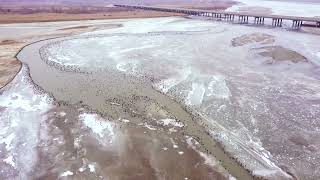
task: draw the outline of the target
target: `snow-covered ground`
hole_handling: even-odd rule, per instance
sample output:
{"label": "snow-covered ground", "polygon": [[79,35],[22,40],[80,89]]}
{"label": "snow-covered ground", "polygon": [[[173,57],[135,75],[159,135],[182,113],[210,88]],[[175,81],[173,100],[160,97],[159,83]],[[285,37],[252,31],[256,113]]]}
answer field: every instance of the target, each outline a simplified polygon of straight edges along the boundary
{"label": "snow-covered ground", "polygon": [[12,82],[1,91],[0,100],[0,166],[1,170],[0,175],[1,179],[11,179],[19,177],[19,179],[28,179],[29,175],[33,173],[33,169],[38,160],[37,149],[36,147],[40,140],[39,136],[40,130],[46,128],[44,121],[48,118],[47,113],[53,106],[52,103],[52,99],[47,95],[39,91],[32,83],[28,75],[28,69],[24,65],[22,69]]}
{"label": "snow-covered ground", "polygon": [[[319,36],[286,31],[281,29],[275,30],[241,26],[209,21],[197,20],[191,20],[180,18],[156,18],[127,21],[122,28],[98,31],[50,45],[43,49],[49,60],[59,63],[77,66],[81,69],[99,69],[109,68],[138,76],[144,75],[153,79],[153,87],[177,99],[208,122],[213,137],[222,142],[231,153],[256,175],[272,176],[283,172],[279,167],[299,177],[310,179],[320,177],[319,169],[320,139],[319,81],[318,77],[320,57],[318,56],[320,47]],[[307,62],[292,63],[289,58],[285,61],[270,63],[271,58],[259,56],[256,49],[266,46],[280,46],[297,52],[306,58]],[[258,43],[249,43],[242,46],[233,47],[231,42],[236,37],[253,33],[264,33],[273,37],[271,41],[262,41]]]}
{"label": "snow-covered ground", "polygon": [[293,2],[288,0],[289,1],[263,0],[236,0],[240,3],[231,7],[226,10],[229,11],[254,11],[254,9],[258,9],[261,11],[257,13],[264,13],[265,10],[268,14],[270,12],[273,14],[278,15],[299,16],[309,17],[320,16],[320,3],[318,2],[310,3],[312,2],[302,2],[297,1]]}

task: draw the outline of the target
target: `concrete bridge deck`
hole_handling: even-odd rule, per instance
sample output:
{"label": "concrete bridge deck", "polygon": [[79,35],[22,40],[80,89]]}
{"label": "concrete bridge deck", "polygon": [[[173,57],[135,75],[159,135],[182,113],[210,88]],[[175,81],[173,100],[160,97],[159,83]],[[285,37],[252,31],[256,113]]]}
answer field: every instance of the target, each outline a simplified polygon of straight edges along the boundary
{"label": "concrete bridge deck", "polygon": [[249,18],[254,19],[254,24],[264,25],[265,23],[265,19],[269,19],[273,21],[271,25],[275,27],[282,27],[283,23],[284,20],[291,21],[292,21],[292,28],[295,29],[300,29],[304,22],[307,22],[316,27],[320,27],[320,18],[312,17],[287,16],[279,15],[269,15],[253,13],[245,13],[233,12],[205,10],[194,9],[174,8],[155,7],[151,6],[141,6],[121,5],[116,5],[114,6],[121,7],[139,9],[158,11],[170,12],[179,13],[190,15],[203,16],[216,18],[234,22],[236,17],[237,18],[239,23],[244,24],[248,24],[249,22]]}

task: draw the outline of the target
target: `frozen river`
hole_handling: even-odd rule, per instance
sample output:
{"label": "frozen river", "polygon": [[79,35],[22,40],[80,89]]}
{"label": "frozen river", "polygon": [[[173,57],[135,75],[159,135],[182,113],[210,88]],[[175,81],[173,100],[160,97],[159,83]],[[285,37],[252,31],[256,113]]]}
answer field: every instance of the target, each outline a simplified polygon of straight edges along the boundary
{"label": "frozen river", "polygon": [[254,11],[258,13],[262,13],[279,15],[296,16],[307,17],[311,17],[320,16],[320,12],[319,11],[320,5],[319,1],[315,0],[306,1],[302,0],[293,0],[295,1],[287,0],[237,0],[238,4],[227,9],[227,11]]}
{"label": "frozen river", "polygon": [[[272,179],[276,178],[289,179],[296,177],[300,179],[320,179],[320,90],[319,79],[320,51],[319,36],[277,29],[272,29],[235,25],[205,20],[171,17],[119,21],[123,26],[115,29],[101,30],[75,36],[38,42],[24,48],[17,57],[25,63],[23,69],[11,84],[1,91],[0,101],[2,124],[0,146],[2,154],[2,177],[28,177],[36,171],[37,176],[30,176],[36,178],[49,177],[128,178],[127,174],[134,172],[137,178],[167,178],[204,179],[231,179],[235,177],[246,179],[246,173],[235,165],[232,158],[234,158],[254,175]],[[40,119],[24,126],[23,119]],[[28,152],[19,151],[23,146]],[[171,166],[179,161],[180,166]],[[32,81],[28,78],[28,67]],[[221,146],[227,154],[221,152]]]}
{"label": "frozen river", "polygon": [[213,138],[221,142],[229,152],[256,175],[270,176],[285,171],[294,176],[309,179],[316,179],[320,177],[319,163],[320,151],[320,118],[319,53],[320,48],[318,36],[272,29],[262,29],[251,27],[237,26],[200,20],[191,20],[180,18],[161,18],[159,19],[135,20],[124,23],[124,27],[112,30],[101,31],[50,44],[41,49],[43,57],[49,64],[85,72],[113,70],[137,77],[151,82],[154,88],[182,103],[190,112],[200,117]]}

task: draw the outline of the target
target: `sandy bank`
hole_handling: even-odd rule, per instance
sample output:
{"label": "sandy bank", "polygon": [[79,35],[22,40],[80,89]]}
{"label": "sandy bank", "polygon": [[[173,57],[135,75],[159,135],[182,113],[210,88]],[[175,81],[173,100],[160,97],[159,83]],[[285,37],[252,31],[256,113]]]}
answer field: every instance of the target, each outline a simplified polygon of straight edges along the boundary
{"label": "sandy bank", "polygon": [[0,19],[0,24],[22,23],[43,22],[69,21],[90,20],[97,20],[114,19],[118,19],[141,18],[163,17],[174,16],[181,16],[181,14],[153,11],[144,11],[134,10],[136,11],[122,12],[116,12],[93,14],[74,14],[52,13],[47,13],[25,14],[1,14]]}

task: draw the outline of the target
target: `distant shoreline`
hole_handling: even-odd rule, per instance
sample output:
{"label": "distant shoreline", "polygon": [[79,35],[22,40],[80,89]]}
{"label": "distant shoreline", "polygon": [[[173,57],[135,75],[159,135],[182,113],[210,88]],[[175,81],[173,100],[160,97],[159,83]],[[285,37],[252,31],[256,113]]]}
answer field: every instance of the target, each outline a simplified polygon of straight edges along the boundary
{"label": "distant shoreline", "polygon": [[109,13],[87,14],[76,14],[54,13],[46,13],[24,14],[1,14],[0,19],[0,24],[5,24],[24,23],[47,22],[73,21],[90,20],[96,20],[119,19],[142,18],[168,17],[171,16],[182,16],[182,14],[172,13],[161,12],[149,11],[148,12],[144,11],[134,11],[130,12],[121,12]]}

